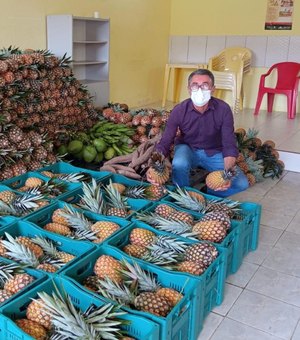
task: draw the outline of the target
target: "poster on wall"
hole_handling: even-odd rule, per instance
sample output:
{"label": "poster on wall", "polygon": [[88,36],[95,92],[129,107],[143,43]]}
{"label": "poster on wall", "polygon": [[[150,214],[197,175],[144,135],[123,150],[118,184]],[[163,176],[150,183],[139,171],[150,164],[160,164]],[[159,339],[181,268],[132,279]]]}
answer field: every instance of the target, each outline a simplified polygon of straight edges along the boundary
{"label": "poster on wall", "polygon": [[267,0],[267,9],[265,25],[265,30],[292,30],[292,16],[293,12],[294,0]]}

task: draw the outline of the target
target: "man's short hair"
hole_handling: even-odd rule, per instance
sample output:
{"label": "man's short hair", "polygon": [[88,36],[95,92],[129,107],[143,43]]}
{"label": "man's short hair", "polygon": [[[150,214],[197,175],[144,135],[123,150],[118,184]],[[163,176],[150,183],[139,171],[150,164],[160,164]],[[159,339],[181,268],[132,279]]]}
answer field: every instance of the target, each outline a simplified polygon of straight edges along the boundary
{"label": "man's short hair", "polygon": [[210,70],[206,69],[198,69],[194,71],[189,75],[188,80],[188,85],[190,85],[191,80],[193,76],[198,75],[206,75],[211,79],[212,85],[213,87],[214,85],[214,76],[212,72]]}

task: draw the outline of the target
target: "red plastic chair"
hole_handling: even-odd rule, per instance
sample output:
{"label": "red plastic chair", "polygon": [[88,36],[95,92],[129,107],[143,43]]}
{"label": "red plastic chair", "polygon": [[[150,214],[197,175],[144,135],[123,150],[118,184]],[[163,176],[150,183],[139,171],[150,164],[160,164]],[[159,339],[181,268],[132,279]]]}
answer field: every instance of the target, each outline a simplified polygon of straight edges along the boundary
{"label": "red plastic chair", "polygon": [[[295,118],[296,112],[296,108],[298,92],[298,87],[300,76],[299,74],[300,70],[300,63],[292,62],[283,62],[272,65],[266,74],[261,75],[257,99],[255,108],[254,115],[258,115],[260,107],[264,94],[267,93],[267,108],[268,112],[272,112],[274,99],[275,94],[283,94],[287,96],[287,108],[288,118],[291,119]],[[271,74],[273,70],[277,70],[277,82],[274,88],[264,86],[266,78]]]}

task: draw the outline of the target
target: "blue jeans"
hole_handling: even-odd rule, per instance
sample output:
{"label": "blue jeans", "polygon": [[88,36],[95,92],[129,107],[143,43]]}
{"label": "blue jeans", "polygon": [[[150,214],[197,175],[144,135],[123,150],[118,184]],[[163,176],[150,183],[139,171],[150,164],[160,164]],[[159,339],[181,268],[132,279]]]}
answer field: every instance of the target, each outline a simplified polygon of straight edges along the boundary
{"label": "blue jeans", "polygon": [[[191,169],[195,168],[200,167],[210,172],[217,170],[224,170],[224,162],[222,153],[218,153],[212,156],[208,156],[203,149],[192,150],[188,145],[184,144],[180,144],[175,146],[175,150],[174,157],[172,164],[172,183],[181,187],[190,186],[190,173]],[[221,197],[226,197],[247,189],[249,186],[248,180],[245,174],[237,167],[236,175],[232,178],[231,183],[231,187],[224,191],[215,191],[208,188],[206,193],[213,195]]]}

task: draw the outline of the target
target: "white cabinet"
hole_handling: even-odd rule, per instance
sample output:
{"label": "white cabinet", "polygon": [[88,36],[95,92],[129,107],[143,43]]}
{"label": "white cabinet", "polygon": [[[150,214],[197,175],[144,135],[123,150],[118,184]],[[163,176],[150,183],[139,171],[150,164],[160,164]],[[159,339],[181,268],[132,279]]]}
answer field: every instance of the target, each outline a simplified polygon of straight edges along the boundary
{"label": "white cabinet", "polygon": [[109,19],[104,19],[81,17],[77,17],[70,15],[49,15],[47,18],[47,49],[61,58],[66,53],[72,60],[72,66],[74,75],[82,84],[86,85],[90,93],[93,97],[94,102],[96,106],[102,106],[107,104],[109,100],[109,45],[110,23]]}

